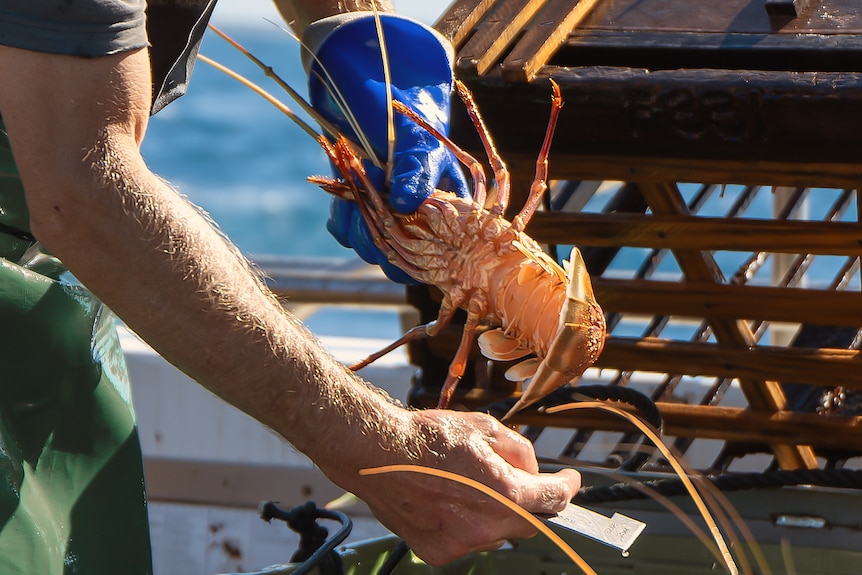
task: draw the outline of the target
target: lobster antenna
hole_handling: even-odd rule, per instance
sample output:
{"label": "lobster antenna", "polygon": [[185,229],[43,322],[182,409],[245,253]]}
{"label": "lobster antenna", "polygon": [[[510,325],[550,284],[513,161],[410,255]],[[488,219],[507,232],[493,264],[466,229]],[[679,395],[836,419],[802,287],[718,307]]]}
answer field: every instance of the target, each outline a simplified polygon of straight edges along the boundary
{"label": "lobster antenna", "polygon": [[[306,51],[320,68],[323,73],[323,78],[317,71],[313,72],[321,82],[345,117],[349,125],[353,131],[366,155],[377,168],[383,168],[381,163],[362,128],[352,111],[345,98],[321,61],[302,41],[293,31],[270,21],[274,25],[294,39],[301,47],[306,48]],[[334,137],[338,137],[339,133],[335,130],[329,134]]]}
{"label": "lobster antenna", "polygon": [[389,63],[387,46],[386,46],[382,24],[377,4],[377,0],[372,0],[371,4],[375,22],[381,54],[386,92],[387,132],[387,147],[386,176],[386,181],[390,180],[394,154],[395,141],[394,118],[391,75],[391,69]]}
{"label": "lobster antenna", "polygon": [[315,119],[323,128],[328,133],[335,135],[336,131],[334,127],[320,115],[317,111],[313,109],[297,91],[288,84],[276,73],[272,67],[267,65],[256,57],[248,50],[228,35],[212,24],[208,24],[209,28],[248,58],[260,68],[266,76],[274,80],[304,111]]}
{"label": "lobster antenna", "polygon": [[703,497],[694,485],[690,476],[683,464],[662,441],[659,432],[654,427],[623,410],[600,402],[586,402],[582,403],[571,403],[546,408],[546,413],[551,414],[568,410],[585,409],[598,409],[612,413],[636,426],[657,448],[675,471],[709,529],[724,561],[727,569],[732,575],[738,575],[739,570],[715,520]]}
{"label": "lobster antenna", "polygon": [[261,96],[283,113],[314,139],[316,140],[319,135],[316,130],[301,118],[294,113],[290,108],[262,88],[236,72],[225,66],[203,55],[198,54],[198,59],[235,79]]}
{"label": "lobster antenna", "polygon": [[[292,87],[286,82],[269,66],[256,57],[248,50],[211,23],[208,27],[248,58],[264,72],[266,76],[272,79],[310,116],[319,124],[326,133],[333,137],[337,137],[339,133],[338,129],[321,115]],[[324,83],[356,134],[364,152],[363,156],[369,158],[377,167],[382,167],[365,135],[360,129],[356,120],[337,88],[331,80],[320,62],[312,55],[324,71],[329,81]],[[250,81],[222,66],[219,68],[263,96],[267,93]],[[285,106],[272,96],[263,97],[282,111]],[[301,40],[289,30],[270,21],[274,25],[278,27],[302,45]],[[297,121],[295,114],[288,114],[292,120]]]}

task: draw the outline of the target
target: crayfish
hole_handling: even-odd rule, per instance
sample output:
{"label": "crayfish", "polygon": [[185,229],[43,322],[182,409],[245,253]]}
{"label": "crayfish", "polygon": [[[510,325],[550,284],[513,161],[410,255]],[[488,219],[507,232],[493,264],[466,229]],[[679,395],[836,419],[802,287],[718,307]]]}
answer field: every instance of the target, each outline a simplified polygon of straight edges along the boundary
{"label": "crayfish", "polygon": [[463,308],[467,313],[462,337],[441,392],[438,407],[446,408],[463,373],[478,327],[484,323],[496,327],[480,334],[477,341],[484,356],[496,360],[512,360],[534,355],[507,370],[506,377],[514,381],[532,380],[506,418],[582,374],[596,360],[604,345],[605,319],[595,299],[586,267],[578,249],[574,248],[564,270],[524,230],[547,188],[547,159],[557,119],[563,102],[558,85],[554,82],[551,115],[528,199],[520,212],[510,222],[503,217],[509,198],[509,175],[487,131],[474,100],[464,84],[456,80],[457,89],[478,132],[495,172],[496,193],[493,202],[486,209],[486,181],[482,165],[401,102],[393,101],[395,111],[404,114],[443,142],[471,172],[474,187],[472,200],[461,198],[449,192],[436,191],[409,217],[391,212],[381,192],[374,188],[349,140],[339,135],[333,144],[323,136],[317,139],[344,179],[308,178],[331,193],[357,202],[376,246],[397,266],[416,280],[438,287],[444,295],[437,321],[413,329],[387,349],[352,367],[356,370],[417,335],[434,336],[450,323],[456,309]]}

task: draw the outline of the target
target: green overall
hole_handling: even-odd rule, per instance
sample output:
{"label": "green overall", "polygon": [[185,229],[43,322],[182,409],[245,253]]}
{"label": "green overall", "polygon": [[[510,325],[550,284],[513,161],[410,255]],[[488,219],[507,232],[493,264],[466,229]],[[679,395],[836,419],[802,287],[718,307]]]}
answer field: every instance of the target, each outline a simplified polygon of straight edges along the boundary
{"label": "green overall", "polygon": [[111,312],[71,277],[58,260],[43,253],[29,234],[29,220],[22,186],[10,149],[5,129],[0,122],[0,339],[0,572],[33,575],[77,574],[96,575],[109,574],[138,575],[152,572],[142,459],[131,402],[128,376]]}

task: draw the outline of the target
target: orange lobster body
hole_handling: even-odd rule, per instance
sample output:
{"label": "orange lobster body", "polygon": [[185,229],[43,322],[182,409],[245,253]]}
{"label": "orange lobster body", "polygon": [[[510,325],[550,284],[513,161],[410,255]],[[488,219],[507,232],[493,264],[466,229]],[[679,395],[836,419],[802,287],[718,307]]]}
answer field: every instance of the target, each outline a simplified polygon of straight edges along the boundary
{"label": "orange lobster body", "polygon": [[435,134],[470,168],[475,188],[472,202],[439,190],[423,202],[416,212],[408,216],[394,214],[367,178],[361,162],[347,141],[341,138],[333,146],[321,137],[321,144],[344,177],[344,184],[321,178],[312,179],[330,192],[357,202],[377,247],[395,264],[418,281],[437,286],[444,294],[438,320],[402,338],[399,344],[420,333],[433,336],[449,323],[455,310],[462,307],[467,313],[462,339],[440,396],[440,407],[446,407],[463,372],[478,326],[485,324],[498,328],[480,334],[478,343],[483,354],[492,359],[511,360],[531,355],[536,356],[511,368],[506,376],[517,381],[533,378],[510,414],[537,400],[582,374],[597,358],[604,344],[604,317],[592,293],[589,277],[579,252],[575,248],[565,271],[523,230],[546,189],[547,156],[553,129],[562,102],[556,85],[552,117],[537,167],[537,175],[525,208],[511,222],[502,216],[508,200],[508,174],[497,154],[466,88],[458,84],[459,91],[482,138],[494,167],[497,190],[495,204],[485,210],[485,177],[479,163],[397,101],[395,108]]}

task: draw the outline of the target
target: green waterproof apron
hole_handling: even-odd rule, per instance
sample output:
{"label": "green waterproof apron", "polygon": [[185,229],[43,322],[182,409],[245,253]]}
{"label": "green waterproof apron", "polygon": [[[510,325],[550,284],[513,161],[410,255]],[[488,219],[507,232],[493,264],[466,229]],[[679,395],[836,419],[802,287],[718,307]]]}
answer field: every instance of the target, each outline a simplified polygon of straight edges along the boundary
{"label": "green waterproof apron", "polygon": [[114,575],[138,575],[152,572],[141,453],[131,403],[128,375],[115,328],[115,317],[89,292],[74,281],[56,259],[41,253],[29,233],[29,221],[22,187],[4,129],[0,123],[0,574],[53,575],[57,574]]}

